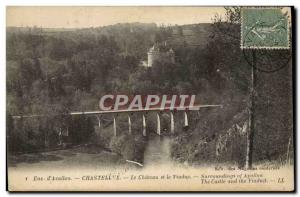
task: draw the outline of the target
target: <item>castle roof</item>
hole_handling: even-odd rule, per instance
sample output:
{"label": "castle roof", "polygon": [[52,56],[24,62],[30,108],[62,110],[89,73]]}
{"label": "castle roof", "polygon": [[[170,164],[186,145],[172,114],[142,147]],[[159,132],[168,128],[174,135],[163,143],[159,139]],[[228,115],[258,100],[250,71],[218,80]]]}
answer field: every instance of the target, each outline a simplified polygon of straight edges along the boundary
{"label": "castle roof", "polygon": [[174,53],[173,49],[171,48],[170,47],[169,53]]}
{"label": "castle roof", "polygon": [[175,51],[171,48],[169,48],[165,46],[159,46],[158,44],[154,44],[149,50],[148,52],[152,53],[153,52],[165,52],[173,54],[174,52]]}
{"label": "castle roof", "polygon": [[155,43],[149,50],[149,52],[159,52],[159,48]]}

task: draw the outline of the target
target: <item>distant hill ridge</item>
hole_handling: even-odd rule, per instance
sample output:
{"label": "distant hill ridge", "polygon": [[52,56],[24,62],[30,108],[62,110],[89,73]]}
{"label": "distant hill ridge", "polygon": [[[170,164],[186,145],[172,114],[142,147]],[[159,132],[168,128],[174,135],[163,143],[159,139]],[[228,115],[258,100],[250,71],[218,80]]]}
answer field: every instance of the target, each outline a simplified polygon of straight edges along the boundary
{"label": "distant hill ridge", "polygon": [[117,24],[99,27],[81,28],[50,28],[28,27],[7,27],[6,29],[7,33],[26,33],[47,35],[60,36],[69,36],[70,34],[79,35],[83,34],[95,36],[99,36],[103,35],[116,37],[114,39],[121,40],[125,39],[129,37],[142,37],[139,39],[150,39],[146,43],[147,47],[150,47],[150,43],[155,42],[155,35],[160,31],[167,31],[166,36],[161,39],[169,42],[167,43],[173,46],[176,45],[184,45],[201,47],[205,47],[209,39],[212,24],[208,23],[190,24],[182,25],[159,26],[154,23],[137,23],[119,23]]}

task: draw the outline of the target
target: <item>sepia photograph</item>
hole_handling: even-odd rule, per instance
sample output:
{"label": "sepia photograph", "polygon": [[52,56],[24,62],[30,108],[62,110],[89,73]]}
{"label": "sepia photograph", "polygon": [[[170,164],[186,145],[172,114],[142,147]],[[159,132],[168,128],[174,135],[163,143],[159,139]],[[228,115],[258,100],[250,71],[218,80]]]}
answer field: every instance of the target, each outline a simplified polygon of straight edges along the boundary
{"label": "sepia photograph", "polygon": [[7,186],[9,192],[28,191],[46,191],[50,192],[65,191],[128,191],[133,192],[208,191],[212,192],[225,191],[280,191],[291,192],[295,190],[294,157],[295,142],[294,135],[295,80],[294,43],[294,7],[230,6],[214,7],[184,6],[6,6],[6,122]]}

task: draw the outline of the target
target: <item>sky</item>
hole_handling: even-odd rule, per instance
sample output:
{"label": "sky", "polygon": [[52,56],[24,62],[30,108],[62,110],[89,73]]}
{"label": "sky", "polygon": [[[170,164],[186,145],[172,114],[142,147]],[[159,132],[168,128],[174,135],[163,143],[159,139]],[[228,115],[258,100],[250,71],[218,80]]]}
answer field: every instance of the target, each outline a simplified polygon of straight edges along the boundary
{"label": "sky", "polygon": [[46,6],[42,7],[34,6],[8,6],[6,12],[6,26],[17,26],[19,27],[34,26],[46,28],[79,28],[103,26],[111,25],[119,23],[129,23],[133,22],[152,23],[170,25],[176,24],[180,25],[184,24],[205,23],[211,23],[215,14],[224,15],[224,8],[220,7],[154,7],[144,7],[140,6],[130,7],[100,7],[94,6],[84,7],[80,6],[64,7],[54,7]]}

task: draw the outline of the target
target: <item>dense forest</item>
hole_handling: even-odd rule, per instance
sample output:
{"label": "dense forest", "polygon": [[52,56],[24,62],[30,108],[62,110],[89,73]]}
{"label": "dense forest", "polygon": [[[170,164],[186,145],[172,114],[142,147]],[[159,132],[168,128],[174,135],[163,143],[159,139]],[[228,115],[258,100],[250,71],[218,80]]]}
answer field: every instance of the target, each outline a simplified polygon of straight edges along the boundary
{"label": "dense forest", "polygon": [[[228,8],[227,15],[227,22],[215,20],[210,24],[204,24],[161,26],[154,24],[132,23],[81,29],[45,29],[36,27],[28,28],[7,27],[7,61],[6,86],[8,151],[12,153],[28,152],[53,148],[60,146],[58,132],[68,132],[67,144],[74,145],[86,143],[94,143],[112,150],[126,157],[142,161],[142,154],[147,140],[142,137],[139,125],[140,117],[136,116],[133,127],[136,135],[132,137],[126,135],[126,125],[119,125],[120,135],[113,137],[110,130],[111,120],[105,123],[105,129],[101,130],[97,127],[97,118],[82,116],[71,117],[65,114],[72,111],[81,111],[98,110],[99,99],[106,94],[197,94],[197,100],[203,104],[222,104],[223,108],[202,110],[190,114],[191,127],[186,130],[182,129],[180,121],[176,123],[176,131],[172,148],[172,156],[174,160],[197,165],[207,162],[233,162],[243,166],[245,158],[246,135],[248,122],[249,85],[251,78],[251,67],[240,47],[240,35],[239,16]],[[285,67],[276,72],[269,73],[257,71],[254,149],[254,161],[273,160],[281,160],[285,158],[289,140],[292,135],[292,65],[288,63]],[[155,62],[152,68],[141,67],[141,61],[147,60],[147,50],[156,43],[165,44],[174,50],[176,57],[175,63],[164,61]],[[12,115],[29,115],[42,113],[43,117],[13,119]],[[148,127],[148,131],[155,130],[150,116]],[[279,59],[273,58],[268,64],[276,63]],[[123,117],[119,117],[121,122]]]}

